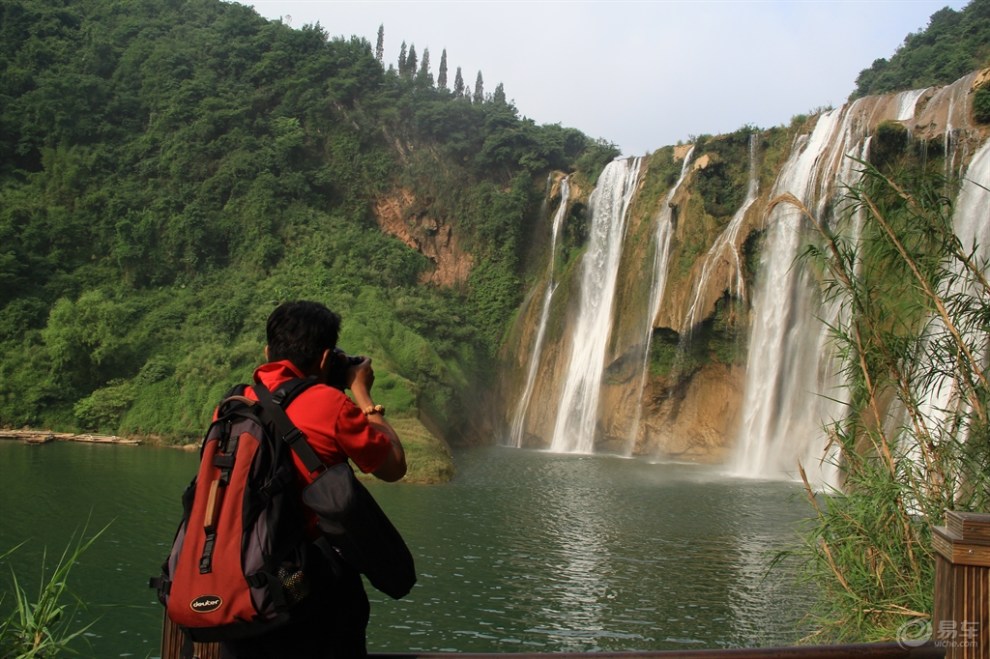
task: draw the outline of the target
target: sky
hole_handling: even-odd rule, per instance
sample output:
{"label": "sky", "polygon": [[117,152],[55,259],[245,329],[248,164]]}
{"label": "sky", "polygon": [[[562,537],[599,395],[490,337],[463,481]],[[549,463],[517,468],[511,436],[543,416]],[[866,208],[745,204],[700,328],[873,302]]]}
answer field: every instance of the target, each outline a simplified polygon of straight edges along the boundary
{"label": "sky", "polygon": [[931,14],[946,6],[959,10],[969,3],[965,0],[459,0],[253,0],[241,0],[267,19],[279,19],[295,28],[318,22],[331,37],[364,37],[374,49],[380,24],[384,27],[384,63],[396,65],[401,44],[414,45],[419,58],[429,48],[432,73],[437,74],[442,51],[446,48],[450,85],[459,66],[465,82],[472,90],[479,70],[488,95],[501,83],[520,114],[539,124],[558,124],[616,144],[626,156],[643,155],[667,145],[688,142],[696,135],[729,133],[745,126],[765,128],[788,124],[793,116],[844,104],[854,89],[857,75],[877,58],[890,58],[908,34],[925,29]]}

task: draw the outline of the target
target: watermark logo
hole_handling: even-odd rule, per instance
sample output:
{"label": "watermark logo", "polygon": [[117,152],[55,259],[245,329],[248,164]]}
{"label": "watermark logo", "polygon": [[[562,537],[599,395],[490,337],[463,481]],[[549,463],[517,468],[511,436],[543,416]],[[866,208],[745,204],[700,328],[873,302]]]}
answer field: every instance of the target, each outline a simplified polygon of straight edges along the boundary
{"label": "watermark logo", "polygon": [[910,648],[919,647],[931,641],[936,647],[949,648],[972,648],[978,645],[979,622],[973,621],[940,620],[935,626],[928,618],[915,618],[905,623],[898,628],[896,635],[898,645],[904,648]]}
{"label": "watermark logo", "polygon": [[918,647],[928,642],[932,637],[933,628],[931,623],[928,619],[920,618],[915,618],[900,626],[897,631],[896,637],[898,645],[904,648],[909,648]]}

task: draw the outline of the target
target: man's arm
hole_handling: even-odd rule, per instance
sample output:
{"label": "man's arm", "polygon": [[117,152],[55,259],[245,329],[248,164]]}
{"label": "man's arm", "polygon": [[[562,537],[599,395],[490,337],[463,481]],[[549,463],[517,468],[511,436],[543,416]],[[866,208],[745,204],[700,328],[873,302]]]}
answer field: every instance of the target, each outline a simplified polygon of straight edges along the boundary
{"label": "man's arm", "polygon": [[349,385],[355,404],[365,412],[369,425],[388,437],[390,441],[390,448],[382,464],[371,473],[378,478],[388,482],[398,481],[406,475],[407,467],[405,453],[398,435],[380,412],[374,412],[374,403],[370,393],[374,378],[370,357],[358,364],[349,371],[354,376]]}

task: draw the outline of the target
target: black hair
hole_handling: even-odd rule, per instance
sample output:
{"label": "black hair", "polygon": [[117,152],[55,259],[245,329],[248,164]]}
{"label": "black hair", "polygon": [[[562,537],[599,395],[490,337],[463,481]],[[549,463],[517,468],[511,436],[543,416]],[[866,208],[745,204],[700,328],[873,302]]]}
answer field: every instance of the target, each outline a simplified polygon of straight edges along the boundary
{"label": "black hair", "polygon": [[288,360],[301,370],[307,370],[318,365],[324,350],[335,348],[338,339],[341,320],[340,316],[319,302],[299,300],[282,303],[270,315],[267,322],[266,331],[269,354],[268,358],[272,361]]}

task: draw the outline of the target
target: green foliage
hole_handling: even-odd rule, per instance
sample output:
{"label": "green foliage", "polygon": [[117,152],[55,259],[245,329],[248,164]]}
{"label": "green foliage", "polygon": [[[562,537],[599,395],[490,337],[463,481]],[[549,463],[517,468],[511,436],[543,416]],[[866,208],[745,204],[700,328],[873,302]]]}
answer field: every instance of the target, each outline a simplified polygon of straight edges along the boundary
{"label": "green foliage", "polygon": [[870,155],[871,161],[880,169],[887,167],[897,159],[905,150],[909,141],[909,131],[898,121],[884,121],[877,126],[875,137],[871,144]]}
{"label": "green foliage", "polygon": [[747,355],[745,337],[747,328],[739,325],[741,303],[726,293],[716,304],[714,313],[692,330],[690,334],[682,335],[665,328],[655,329],[651,340],[649,365],[651,376],[684,379],[706,364],[738,365],[744,363]]}
{"label": "green foliage", "polygon": [[[548,172],[597,163],[606,149],[575,129],[538,125],[520,116],[499,84],[493,97],[471,102],[433,82],[427,49],[409,48],[399,69],[385,71],[366,40],[332,38],[318,25],[297,29],[263,19],[247,6],[215,0],[47,3],[40,0],[10,0],[0,11],[0,344],[0,423],[158,435],[175,440],[198,435],[218,397],[232,384],[248,380],[262,356],[264,320],[277,302],[300,297],[320,299],[345,316],[344,348],[375,357],[378,393],[394,414],[429,415],[439,428],[459,428],[475,378],[492,372],[487,364],[522,293],[520,271]],[[419,251],[379,230],[372,219],[375,203],[401,189],[417,199],[416,213],[439,220],[476,268],[469,280],[446,289],[421,284],[434,265]]]}
{"label": "green foliage", "polygon": [[589,181],[595,182],[606,165],[621,154],[616,145],[603,139],[600,139],[590,144],[575,164],[575,169],[579,172]]}
{"label": "green foliage", "polygon": [[990,124],[990,83],[985,83],[977,88],[974,93],[972,102],[973,106],[973,114],[975,121],[986,124]]}
{"label": "green foliage", "polygon": [[714,217],[729,219],[742,204],[748,188],[750,156],[750,138],[754,130],[750,128],[743,128],[733,133],[712,139],[707,139],[695,145],[695,156],[708,155],[710,159],[708,165],[695,174],[694,185],[704,201],[705,212]]}
{"label": "green foliage", "polygon": [[[0,657],[15,659],[54,657],[66,653],[75,653],[75,647],[93,623],[83,624],[78,622],[77,613],[84,607],[84,603],[77,599],[71,604],[66,602],[71,596],[68,586],[68,579],[73,568],[84,554],[107,528],[106,526],[86,540],[85,528],[77,541],[73,542],[65,549],[49,575],[46,557],[42,560],[41,577],[36,598],[31,597],[16,574],[11,572],[11,588],[5,592],[15,600],[9,611],[0,621]],[[14,551],[16,547],[0,555],[0,560]],[[7,604],[6,597],[0,597],[0,605]]]}
{"label": "green foliage", "polygon": [[87,430],[96,430],[100,428],[117,427],[123,414],[129,409],[135,397],[135,385],[127,381],[111,381],[107,386],[94,391],[87,397],[79,400],[73,407],[73,411],[79,422],[80,427]]}
{"label": "green foliage", "polygon": [[865,222],[856,242],[811,219],[824,240],[822,248],[809,248],[808,255],[823,267],[828,298],[842,307],[845,320],[831,329],[842,359],[850,409],[845,419],[827,428],[844,478],[843,491],[812,497],[817,517],[806,534],[809,575],[824,593],[818,613],[822,636],[828,640],[893,640],[897,629],[908,620],[932,614],[935,570],[930,528],[941,523],[946,510],[984,511],[990,502],[990,447],[986,413],[990,392],[983,359],[990,293],[985,277],[986,263],[954,234],[946,182],[935,176],[890,178],[864,163],[864,180],[849,191],[847,212],[860,212]]}
{"label": "green foliage", "polygon": [[909,35],[889,60],[883,58],[875,60],[871,67],[860,72],[851,98],[950,83],[971,72],[990,64],[990,0],[972,0],[961,12],[946,7],[932,14],[925,29]]}

